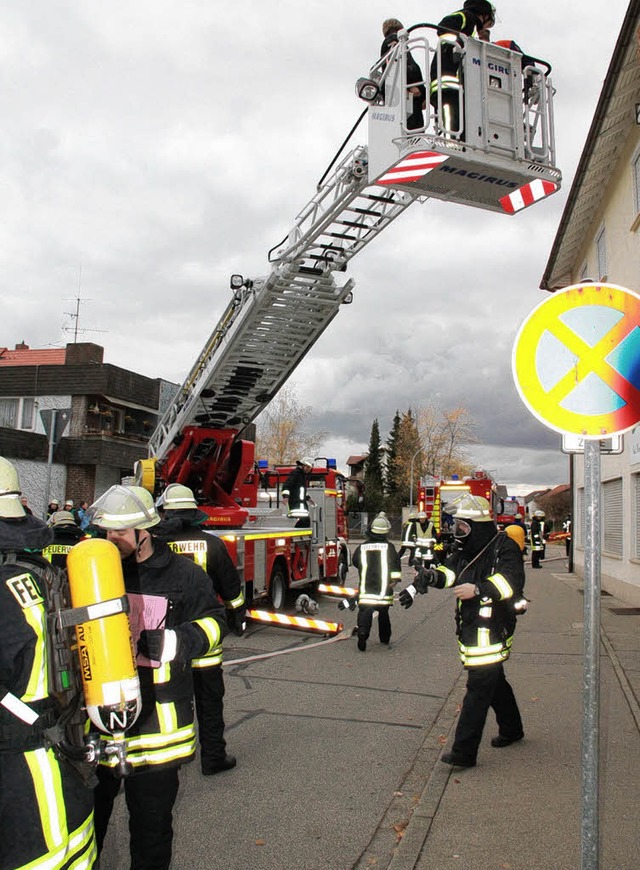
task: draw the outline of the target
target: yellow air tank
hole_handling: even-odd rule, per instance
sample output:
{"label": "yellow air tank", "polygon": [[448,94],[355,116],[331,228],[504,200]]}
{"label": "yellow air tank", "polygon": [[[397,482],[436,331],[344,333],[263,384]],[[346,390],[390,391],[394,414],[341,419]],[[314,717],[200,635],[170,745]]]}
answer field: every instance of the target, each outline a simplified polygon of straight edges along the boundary
{"label": "yellow air tank", "polygon": [[72,604],[74,608],[87,607],[88,620],[75,626],[85,702],[89,718],[100,731],[114,735],[121,735],[136,721],[141,709],[140,687],[127,612],[117,601],[126,601],[121,559],[116,546],[105,539],[86,539],[72,548],[67,557],[67,566]]}

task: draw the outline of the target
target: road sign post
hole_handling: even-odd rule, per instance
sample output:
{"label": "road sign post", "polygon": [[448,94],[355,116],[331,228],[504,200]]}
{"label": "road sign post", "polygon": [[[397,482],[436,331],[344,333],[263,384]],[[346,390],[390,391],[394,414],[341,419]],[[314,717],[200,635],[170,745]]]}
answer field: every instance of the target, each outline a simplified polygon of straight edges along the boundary
{"label": "road sign post", "polygon": [[582,736],[582,814],[581,837],[582,868],[593,870],[598,867],[599,855],[599,720],[600,698],[600,617],[601,567],[600,563],[601,541],[601,506],[600,441],[590,440],[584,444],[585,484],[585,510],[584,617],[583,725]]}
{"label": "road sign post", "polygon": [[53,456],[54,447],[56,446],[63,434],[70,420],[71,408],[54,408],[40,411],[40,416],[46,433],[48,437],[47,476],[46,475],[44,502],[43,511],[43,519],[46,519],[47,511],[51,496],[51,483]]}
{"label": "road sign post", "polygon": [[583,684],[581,870],[597,870],[599,862],[598,766],[599,762],[601,537],[601,454],[604,438],[613,441],[640,421],[640,375],[637,364],[640,354],[640,296],[619,286],[587,283],[570,287],[542,302],[523,323],[514,342],[513,371],[515,384],[525,405],[545,425],[567,437],[579,437],[584,454],[585,513],[584,522],[584,657]]}

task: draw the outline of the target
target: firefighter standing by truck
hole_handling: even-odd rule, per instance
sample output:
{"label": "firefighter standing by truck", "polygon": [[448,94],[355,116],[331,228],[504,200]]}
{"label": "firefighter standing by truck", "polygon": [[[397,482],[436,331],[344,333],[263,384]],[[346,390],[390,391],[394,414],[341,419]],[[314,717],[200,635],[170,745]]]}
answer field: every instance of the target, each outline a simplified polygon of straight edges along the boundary
{"label": "firefighter standing by truck", "polygon": [[49,647],[45,574],[54,570],[38,555],[51,541],[53,534],[43,521],[26,514],[20,502],[20,486],[17,472],[11,463],[0,457],[0,867],[9,869],[22,867],[89,868],[95,863],[96,851],[93,823],[93,795],[76,769],[56,755],[48,729],[55,725],[61,712],[54,694],[51,653]]}
{"label": "firefighter standing by truck", "polygon": [[385,513],[381,512],[376,516],[371,525],[365,542],[356,548],[352,561],[359,573],[359,581],[357,627],[357,644],[360,651],[364,652],[371,630],[374,613],[378,613],[378,627],[380,643],[389,645],[391,635],[390,608],[393,604],[393,587],[401,580],[401,563],[395,547],[386,539],[392,527]]}
{"label": "firefighter standing by truck", "polygon": [[503,532],[499,532],[492,519],[489,502],[482,497],[464,493],[449,502],[447,509],[454,519],[454,533],[457,549],[440,567],[420,570],[412,584],[400,593],[399,599],[402,607],[411,607],[417,592],[425,593],[429,586],[453,589],[457,599],[456,614],[457,635],[461,660],[467,672],[467,689],[456,729],[452,750],[441,757],[444,763],[465,767],[474,767],[489,707],[494,710],[498,725],[498,735],[491,740],[492,747],[502,748],[522,739],[524,735],[522,721],[514,693],[504,674],[504,663],[509,657],[516,624],[516,605],[523,600],[524,574],[522,554],[518,544]]}
{"label": "firefighter standing by truck", "polygon": [[310,474],[313,467],[313,460],[309,458],[304,458],[296,461],[296,465],[285,481],[281,494],[282,498],[287,504],[287,517],[297,518],[296,527],[302,527],[310,526],[307,491]]}
{"label": "firefighter standing by truck", "polygon": [[[192,659],[208,655],[218,646],[227,629],[223,607],[215,599],[208,576],[200,567],[172,552],[167,545],[153,538],[149,530],[161,522],[150,495],[144,488],[115,485],[90,507],[92,524],[106,531],[107,539],[117,546],[122,562],[125,586],[130,601],[143,595],[145,613],[154,612],[154,625],[144,624],[137,641],[138,667],[142,697],[142,709],[136,722],[124,739],[131,772],[124,780],[129,819],[131,870],[163,870],[170,865],[173,839],[172,812],[179,788],[179,767],[194,758],[196,746],[193,705]],[[95,819],[98,850],[102,848],[115,798],[123,780],[115,775],[116,757],[107,755],[101,762],[98,772],[99,783],[95,791]]]}
{"label": "firefighter standing by truck", "polygon": [[[216,595],[223,601],[229,628],[239,637],[245,632],[246,606],[240,577],[224,543],[217,537],[204,531],[200,525],[208,516],[199,510],[192,489],[176,483],[168,485],[157,503],[163,519],[156,529],[156,535],[166,539],[173,550],[191,558],[207,572]],[[236,767],[236,757],[227,753],[224,735],[223,700],[225,693],[222,662],[223,652],[221,643],[208,656],[192,661],[198,731],[201,753],[201,770],[204,775],[211,775]]]}

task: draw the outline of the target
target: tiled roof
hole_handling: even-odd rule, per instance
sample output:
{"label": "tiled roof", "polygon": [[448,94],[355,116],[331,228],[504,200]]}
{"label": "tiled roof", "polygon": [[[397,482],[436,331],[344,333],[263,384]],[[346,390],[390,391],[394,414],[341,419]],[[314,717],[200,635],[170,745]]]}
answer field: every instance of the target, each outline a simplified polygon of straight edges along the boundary
{"label": "tiled roof", "polygon": [[56,348],[50,349],[12,349],[0,347],[0,366],[51,365],[65,365],[66,349],[64,348],[60,349]]}

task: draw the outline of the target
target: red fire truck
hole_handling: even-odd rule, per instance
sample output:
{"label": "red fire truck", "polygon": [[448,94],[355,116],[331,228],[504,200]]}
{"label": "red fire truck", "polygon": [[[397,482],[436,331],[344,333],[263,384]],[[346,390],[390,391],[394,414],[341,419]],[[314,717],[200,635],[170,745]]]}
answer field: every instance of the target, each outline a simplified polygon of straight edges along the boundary
{"label": "red fire truck", "polygon": [[516,499],[509,498],[504,487],[496,483],[487,471],[478,468],[471,475],[460,478],[455,474],[449,480],[427,476],[421,479],[418,490],[418,509],[426,511],[433,521],[438,533],[446,530],[446,503],[462,492],[468,492],[486,499],[490,503],[495,520],[498,525],[510,523],[519,514],[524,524],[524,509]]}

